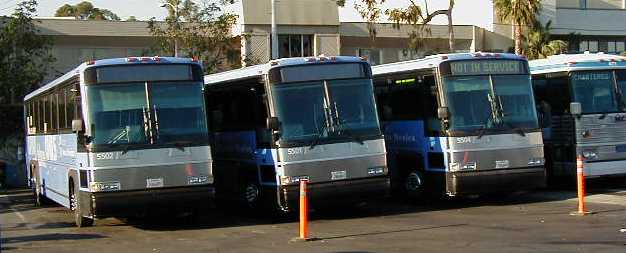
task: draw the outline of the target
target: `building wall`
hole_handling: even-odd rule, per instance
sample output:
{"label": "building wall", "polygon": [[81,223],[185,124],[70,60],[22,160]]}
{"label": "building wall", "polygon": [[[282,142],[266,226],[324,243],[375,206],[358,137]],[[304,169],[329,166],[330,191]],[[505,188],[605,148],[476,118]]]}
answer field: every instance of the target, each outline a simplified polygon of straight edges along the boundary
{"label": "building wall", "polygon": [[[339,26],[339,21],[338,9],[335,1],[331,0],[276,0],[277,23],[281,25],[320,25]],[[241,13],[238,13],[241,18],[241,24],[271,24],[271,0],[241,0]]]}
{"label": "building wall", "polygon": [[49,72],[44,81],[49,81],[67,72],[86,61],[100,59],[133,56],[139,56],[148,55],[150,46],[154,43],[151,38],[139,37],[102,37],[80,36],[52,36],[54,43],[52,50],[52,54],[56,60],[53,66],[53,70]]}

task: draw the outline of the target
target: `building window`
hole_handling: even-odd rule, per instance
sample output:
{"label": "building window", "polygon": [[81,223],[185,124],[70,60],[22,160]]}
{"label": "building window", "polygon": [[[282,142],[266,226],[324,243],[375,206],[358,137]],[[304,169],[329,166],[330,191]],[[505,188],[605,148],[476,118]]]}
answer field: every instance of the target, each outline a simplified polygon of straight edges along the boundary
{"label": "building window", "polygon": [[294,57],[304,57],[313,55],[312,44],[312,35],[295,35],[278,35],[279,47],[279,58]]}
{"label": "building window", "polygon": [[607,52],[611,53],[615,53],[616,51],[616,43],[618,42],[612,41],[608,41],[608,43]]}
{"label": "building window", "polygon": [[359,49],[358,51],[358,55],[362,57],[366,57],[371,65],[375,65],[382,64],[381,59],[380,50],[378,49]]}
{"label": "building window", "polygon": [[621,41],[620,41],[616,43],[616,52],[621,54],[622,53],[626,50],[625,47],[625,42]]}
{"label": "building window", "polygon": [[580,44],[579,48],[580,52],[590,51],[589,50],[589,42],[587,41],[581,41]]}
{"label": "building window", "polygon": [[593,53],[598,52],[599,48],[598,41],[589,41],[589,51]]}

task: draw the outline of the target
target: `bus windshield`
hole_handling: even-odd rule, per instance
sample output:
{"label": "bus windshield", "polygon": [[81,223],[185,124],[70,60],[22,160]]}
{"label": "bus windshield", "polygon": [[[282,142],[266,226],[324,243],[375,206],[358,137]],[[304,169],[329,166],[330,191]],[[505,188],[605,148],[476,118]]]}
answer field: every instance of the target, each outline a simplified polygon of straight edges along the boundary
{"label": "bus windshield", "polygon": [[[571,80],[575,101],[581,104],[583,113],[593,114],[594,113],[607,113],[623,111],[625,106],[623,93],[625,95],[626,77],[625,70],[603,70],[601,71],[589,71],[573,72],[571,76]],[[618,85],[616,90],[614,81],[617,80]]]}
{"label": "bus windshield", "polygon": [[135,144],[174,144],[192,142],[207,139],[206,117],[204,112],[201,82],[184,82],[127,83],[91,85],[87,87],[89,110],[89,122],[91,126],[92,143],[96,145]]}
{"label": "bus windshield", "polygon": [[460,132],[468,134],[483,130],[509,131],[513,129],[533,129],[538,128],[538,122],[534,106],[531,84],[529,75],[491,75],[469,76],[450,76],[444,78],[444,87],[445,97],[450,113],[450,130],[454,132]]}
{"label": "bus windshield", "polygon": [[367,136],[380,135],[378,120],[374,100],[372,83],[371,79],[345,79],[341,80],[312,81],[295,83],[282,83],[274,85],[272,89],[275,105],[275,111],[281,123],[281,142],[294,143],[309,142],[315,139],[322,141],[333,139],[356,138]]}

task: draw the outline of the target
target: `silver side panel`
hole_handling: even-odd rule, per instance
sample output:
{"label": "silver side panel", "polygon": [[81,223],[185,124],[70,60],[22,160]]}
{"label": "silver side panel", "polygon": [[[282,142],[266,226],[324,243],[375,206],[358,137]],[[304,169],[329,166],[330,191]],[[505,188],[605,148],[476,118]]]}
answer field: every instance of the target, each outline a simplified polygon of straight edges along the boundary
{"label": "silver side panel", "polygon": [[[202,146],[198,147],[185,147],[183,151],[176,148],[149,149],[143,150],[131,150],[124,154],[120,151],[113,152],[89,153],[89,158],[90,182],[119,182],[120,186],[120,190],[141,190],[151,188],[163,188],[213,184],[213,179],[212,172],[211,151],[209,146]],[[203,181],[199,183],[193,179],[203,178]]]}
{"label": "silver side panel", "polygon": [[540,132],[527,133],[523,136],[516,134],[484,135],[481,139],[476,136],[458,137],[448,137],[448,167],[450,171],[470,171],[474,170],[479,171],[501,169],[510,169],[543,166],[544,162],[543,145],[542,136]]}
{"label": "silver side panel", "polygon": [[355,142],[328,144],[316,146],[312,149],[308,147],[282,148],[278,148],[278,157],[281,161],[277,163],[277,172],[278,176],[308,176],[310,183],[317,183],[371,177],[368,174],[368,168],[384,167],[384,174],[375,176],[382,176],[387,174],[386,155],[384,140],[380,139],[376,140],[369,140],[361,144]]}

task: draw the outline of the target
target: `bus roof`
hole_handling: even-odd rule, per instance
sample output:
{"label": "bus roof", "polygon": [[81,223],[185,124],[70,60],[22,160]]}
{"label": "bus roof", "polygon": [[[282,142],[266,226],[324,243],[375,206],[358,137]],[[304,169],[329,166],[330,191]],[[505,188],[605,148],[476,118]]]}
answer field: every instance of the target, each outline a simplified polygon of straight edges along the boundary
{"label": "bus roof", "polygon": [[443,62],[449,61],[464,60],[491,59],[501,59],[522,60],[526,60],[526,58],[515,54],[505,53],[493,53],[477,52],[475,53],[465,53],[443,54],[433,55],[420,59],[406,61],[372,66],[372,72],[374,76],[394,73],[398,73],[411,71],[421,69],[436,68]]}
{"label": "bus roof", "polygon": [[253,78],[258,78],[267,73],[270,69],[280,67],[301,65],[316,64],[348,63],[353,62],[364,62],[363,58],[351,56],[332,56],[328,57],[324,56],[320,56],[316,57],[305,57],[285,58],[273,60],[268,63],[241,68],[209,75],[205,75],[204,79],[205,85],[213,85],[225,82]]}
{"label": "bus roof", "polygon": [[532,74],[536,74],[573,71],[580,70],[605,69],[626,69],[626,57],[615,55],[600,53],[595,53],[593,54],[587,53],[581,54],[563,54],[550,56],[545,59],[533,60],[529,62],[530,69]]}
{"label": "bus roof", "polygon": [[101,66],[123,65],[148,64],[166,63],[167,64],[171,63],[178,64],[200,64],[199,61],[189,58],[163,57],[156,56],[154,57],[138,57],[116,58],[88,61],[81,64],[70,71],[30,93],[24,97],[24,102],[37,95],[43,93],[72,78],[78,75],[88,67]]}

